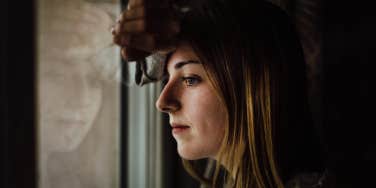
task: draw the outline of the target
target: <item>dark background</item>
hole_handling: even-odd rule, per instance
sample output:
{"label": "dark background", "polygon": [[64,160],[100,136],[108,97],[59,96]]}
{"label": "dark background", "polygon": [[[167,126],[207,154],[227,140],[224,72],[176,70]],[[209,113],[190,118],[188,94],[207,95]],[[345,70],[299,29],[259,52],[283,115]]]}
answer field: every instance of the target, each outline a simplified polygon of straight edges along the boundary
{"label": "dark background", "polygon": [[[359,1],[331,1],[324,3],[322,61],[322,95],[323,99],[322,112],[325,143],[329,156],[328,165],[337,176],[337,181],[345,187],[369,187],[372,182],[376,156],[375,135],[373,131],[374,121],[374,100],[371,96],[371,87],[375,85],[371,80],[375,72],[372,65],[375,61],[376,28],[376,15],[373,5]],[[33,188],[36,184],[36,166],[35,105],[34,40],[34,1],[16,1],[4,0],[0,2],[1,23],[0,35],[1,41],[1,93],[0,97],[1,113],[0,123],[1,127],[1,182],[0,187],[9,188]],[[170,164],[165,177],[169,187],[181,187],[185,179],[187,188],[197,184],[189,184],[190,179],[186,180],[187,175],[181,172],[180,162],[177,157],[173,155],[172,146],[168,146],[166,152],[171,154]]]}
{"label": "dark background", "polygon": [[374,118],[375,116],[374,95],[371,95],[371,88],[375,88],[374,76],[376,72],[372,65],[375,64],[376,45],[376,16],[374,7],[364,1],[327,1],[325,7],[323,45],[323,94],[324,104],[323,109],[326,144],[329,152],[329,164],[338,177],[341,187],[373,187],[374,183],[373,177],[375,173],[370,173],[375,170],[376,151],[374,126],[376,125]]}
{"label": "dark background", "polygon": [[35,113],[34,108],[35,104],[34,73],[34,50],[33,46],[34,42],[33,1],[10,1],[6,0],[1,2],[0,10],[1,16],[1,36],[0,34],[1,42],[1,104],[1,117],[0,121],[1,129],[1,182],[0,187],[7,188],[12,188],[35,187],[36,177],[35,168],[36,170],[35,133]]}

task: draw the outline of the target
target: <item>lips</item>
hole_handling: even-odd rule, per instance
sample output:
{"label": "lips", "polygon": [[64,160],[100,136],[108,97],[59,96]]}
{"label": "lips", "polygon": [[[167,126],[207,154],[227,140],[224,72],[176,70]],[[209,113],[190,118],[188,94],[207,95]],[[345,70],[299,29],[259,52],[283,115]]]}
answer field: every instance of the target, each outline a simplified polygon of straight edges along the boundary
{"label": "lips", "polygon": [[187,131],[190,127],[190,126],[180,124],[172,123],[171,125],[172,129],[172,133],[175,134],[179,134]]}

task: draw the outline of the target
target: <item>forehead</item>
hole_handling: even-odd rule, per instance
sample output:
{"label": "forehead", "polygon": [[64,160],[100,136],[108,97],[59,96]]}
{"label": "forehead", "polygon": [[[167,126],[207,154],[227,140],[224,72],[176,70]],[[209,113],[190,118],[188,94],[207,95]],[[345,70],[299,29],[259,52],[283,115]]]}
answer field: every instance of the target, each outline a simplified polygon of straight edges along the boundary
{"label": "forehead", "polygon": [[167,61],[167,65],[166,65],[168,72],[173,71],[176,64],[177,64],[180,62],[193,60],[194,61],[199,61],[199,59],[198,57],[193,50],[192,47],[185,43],[184,44],[180,44],[177,48],[171,55]]}

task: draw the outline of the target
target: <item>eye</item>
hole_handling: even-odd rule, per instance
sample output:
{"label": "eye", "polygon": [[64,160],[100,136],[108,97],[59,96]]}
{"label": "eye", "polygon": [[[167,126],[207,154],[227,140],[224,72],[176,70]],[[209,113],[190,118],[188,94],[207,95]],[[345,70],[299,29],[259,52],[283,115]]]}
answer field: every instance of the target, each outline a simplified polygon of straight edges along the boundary
{"label": "eye", "polygon": [[201,82],[201,78],[197,76],[190,76],[188,77],[184,77],[181,79],[185,82],[186,86],[194,86]]}

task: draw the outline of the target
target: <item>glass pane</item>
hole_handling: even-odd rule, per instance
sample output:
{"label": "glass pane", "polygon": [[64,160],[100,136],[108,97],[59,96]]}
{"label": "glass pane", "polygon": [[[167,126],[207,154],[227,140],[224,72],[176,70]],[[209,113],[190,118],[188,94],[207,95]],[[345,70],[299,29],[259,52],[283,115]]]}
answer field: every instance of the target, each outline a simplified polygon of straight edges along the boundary
{"label": "glass pane", "polygon": [[119,168],[120,144],[119,140],[120,110],[120,84],[118,80],[120,60],[119,48],[113,45],[110,29],[120,11],[120,0],[93,0],[89,1],[69,0],[39,0],[37,8],[37,30],[38,94],[38,164],[39,188],[67,188],[115,188],[119,187]]}

